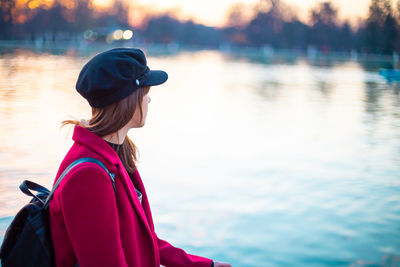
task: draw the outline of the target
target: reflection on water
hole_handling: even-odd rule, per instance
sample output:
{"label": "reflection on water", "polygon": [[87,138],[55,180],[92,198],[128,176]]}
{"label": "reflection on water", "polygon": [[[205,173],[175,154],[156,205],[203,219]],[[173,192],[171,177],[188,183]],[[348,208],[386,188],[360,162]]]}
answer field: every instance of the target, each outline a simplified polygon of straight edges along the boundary
{"label": "reflection on water", "polygon": [[[169,75],[168,83],[151,89],[152,100],[145,128],[130,131],[141,153],[139,170],[146,185],[159,235],[172,243],[193,253],[231,263],[235,266],[400,266],[400,109],[399,84],[386,82],[377,72],[378,66],[363,65],[356,62],[308,61],[304,59],[268,60],[232,56],[213,51],[199,51],[149,57],[148,61],[151,69],[165,69]],[[75,91],[74,86],[81,67],[94,52],[82,54],[72,51],[55,54],[21,50],[0,54],[0,226],[2,231],[12,215],[29,199],[17,190],[22,179],[31,179],[50,187],[61,160],[71,145],[71,129],[58,129],[62,120],[70,118],[89,118],[90,107]]]}

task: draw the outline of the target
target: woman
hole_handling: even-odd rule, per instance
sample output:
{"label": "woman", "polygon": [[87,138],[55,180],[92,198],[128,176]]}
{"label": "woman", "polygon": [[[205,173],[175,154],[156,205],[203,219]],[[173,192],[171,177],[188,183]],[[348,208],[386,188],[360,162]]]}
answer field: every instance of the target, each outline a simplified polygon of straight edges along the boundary
{"label": "woman", "polygon": [[189,254],[161,239],[156,235],[149,204],[143,183],[136,167],[136,147],[126,134],[130,129],[144,126],[150,99],[148,95],[150,87],[164,83],[169,78],[165,71],[149,70],[144,53],[140,49],[126,48],[115,48],[96,55],[81,70],[75,88],[88,102],[92,108],[92,118],[87,121],[66,120],[63,125],[74,124],[73,144],[61,164],[54,183],[68,165],[79,158],[90,157],[100,160],[111,173],[115,174],[115,190],[107,173],[97,164],[85,162],[72,169],[62,181],[50,202],[50,226],[57,266],[74,266],[77,262],[80,267],[89,266],[110,266],[157,267],[161,265],[169,267],[211,267],[230,267],[230,264],[218,262],[204,257]]}

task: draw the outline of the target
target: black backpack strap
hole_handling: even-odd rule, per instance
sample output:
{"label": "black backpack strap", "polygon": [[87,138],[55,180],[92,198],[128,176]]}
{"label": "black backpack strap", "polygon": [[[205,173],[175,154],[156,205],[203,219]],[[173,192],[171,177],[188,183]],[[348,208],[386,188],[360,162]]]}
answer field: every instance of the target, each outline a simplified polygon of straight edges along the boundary
{"label": "black backpack strap", "polygon": [[75,161],[70,164],[64,171],[58,179],[49,195],[44,204],[43,208],[47,208],[49,202],[55,191],[63,179],[67,174],[70,170],[79,164],[85,162],[90,162],[95,163],[102,167],[107,173],[110,177],[112,182],[114,193],[116,189],[115,186],[115,176],[114,174],[109,172],[102,162],[96,159],[85,157],[87,158],[82,158]]}

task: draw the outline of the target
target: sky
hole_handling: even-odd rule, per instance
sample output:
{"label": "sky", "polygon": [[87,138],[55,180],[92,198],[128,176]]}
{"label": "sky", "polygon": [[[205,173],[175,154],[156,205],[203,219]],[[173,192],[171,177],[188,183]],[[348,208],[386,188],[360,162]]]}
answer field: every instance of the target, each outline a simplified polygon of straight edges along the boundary
{"label": "sky", "polygon": [[[180,19],[184,20],[191,19],[195,22],[204,24],[208,26],[223,27],[227,20],[227,11],[231,5],[240,2],[249,5],[259,2],[259,0],[172,0],[122,0],[130,3],[132,11],[132,23],[136,24],[141,22],[144,13],[148,10],[154,12],[173,11]],[[348,19],[354,26],[360,18],[365,18],[368,13],[368,8],[371,0],[330,0],[339,11],[339,18],[343,20]],[[281,0],[294,8],[302,21],[307,22],[309,15],[309,10],[318,3],[325,2],[322,0]],[[96,4],[102,4],[106,5],[113,0],[94,0]],[[391,0],[394,6],[398,0]],[[252,15],[247,10],[248,16]]]}

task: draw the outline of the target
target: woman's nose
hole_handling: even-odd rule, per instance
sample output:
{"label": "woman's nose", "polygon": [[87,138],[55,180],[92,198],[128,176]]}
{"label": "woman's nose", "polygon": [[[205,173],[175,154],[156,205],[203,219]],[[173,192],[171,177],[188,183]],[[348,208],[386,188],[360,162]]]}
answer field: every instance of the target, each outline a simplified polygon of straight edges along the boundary
{"label": "woman's nose", "polygon": [[149,104],[151,102],[151,98],[149,96],[148,101]]}

